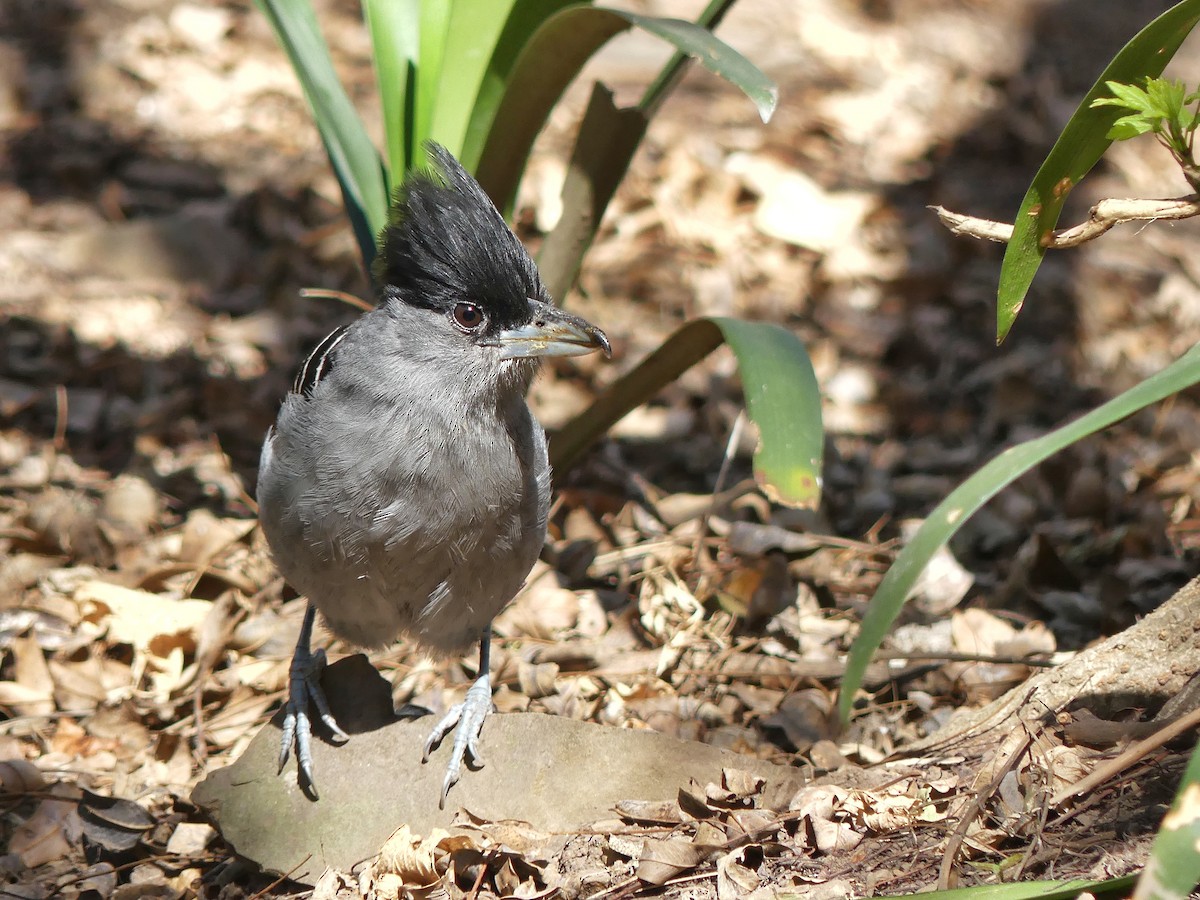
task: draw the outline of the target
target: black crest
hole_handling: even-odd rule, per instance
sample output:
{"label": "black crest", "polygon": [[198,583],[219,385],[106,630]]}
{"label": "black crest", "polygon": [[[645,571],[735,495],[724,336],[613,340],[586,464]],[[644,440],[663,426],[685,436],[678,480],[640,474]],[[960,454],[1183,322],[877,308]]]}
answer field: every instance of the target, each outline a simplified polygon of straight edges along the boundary
{"label": "black crest", "polygon": [[425,145],[435,171],[412,173],[396,193],[389,223],[381,235],[381,251],[375,263],[374,275],[382,286],[382,299],[397,298],[405,303],[448,311],[461,301],[473,302],[486,310],[494,326],[511,326],[528,320],[530,299],[548,300],[533,261],[481,187],[445,148],[431,141]]}

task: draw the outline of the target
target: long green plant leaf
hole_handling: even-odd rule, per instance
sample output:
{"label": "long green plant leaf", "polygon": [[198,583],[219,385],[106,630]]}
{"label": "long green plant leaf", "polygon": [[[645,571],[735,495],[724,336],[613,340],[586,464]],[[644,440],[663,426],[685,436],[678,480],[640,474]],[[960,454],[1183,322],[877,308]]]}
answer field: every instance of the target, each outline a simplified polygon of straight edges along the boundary
{"label": "long green plant leaf", "polygon": [[437,74],[436,101],[429,138],[450,149],[468,169],[472,169],[472,161],[463,159],[463,144],[479,89],[507,23],[522,4],[521,0],[453,0],[448,23],[444,53],[445,62]]}
{"label": "long green plant leaf", "polygon": [[1006,337],[1022,307],[1029,288],[1046,252],[1045,244],[1057,223],[1067,196],[1106,151],[1111,142],[1107,135],[1114,123],[1126,111],[1109,105],[1092,109],[1092,101],[1110,94],[1104,83],[1110,81],[1132,83],[1147,76],[1158,76],[1200,18],[1200,0],[1184,0],[1154,20],[1140,32],[1113,58],[1073,114],[1037,173],[1020,206],[1002,264],[997,303],[997,340],[1002,341]]}
{"label": "long green plant leaf", "polygon": [[[683,75],[690,58],[684,53],[677,50],[647,89],[637,107],[651,119],[662,103]],[[735,0],[709,0],[707,6],[695,22],[709,31],[714,30],[734,4]]]}
{"label": "long green plant leaf", "polygon": [[1200,880],[1200,743],[1194,749],[1173,803],[1153,843],[1149,860],[1141,875],[1132,900],[1152,900],[1189,897]]}
{"label": "long green plant leaf", "polygon": [[839,698],[839,712],[843,723],[848,722],[854,698],[872,656],[881,643],[929,560],[961,527],[967,519],[1003,488],[1055,453],[1087,436],[1200,381],[1200,347],[1200,343],[1168,367],[1082,417],[1043,436],[1008,449],[989,462],[946,497],[928,517],[894,561],[870,601],[859,632],[852,646]]}
{"label": "long green plant leaf", "polygon": [[[1124,895],[1135,881],[1135,876],[1127,875],[1103,881],[1091,881],[1079,879],[1064,881],[1037,881],[978,885],[939,891],[924,892],[914,895],[931,900],[1072,900],[1086,893],[1103,896],[1117,891]],[[799,900],[800,894],[781,893],[776,895],[777,900]]]}
{"label": "long green plant leaf", "polygon": [[363,14],[372,40],[372,53],[383,116],[389,175],[387,187],[389,198],[393,188],[400,183],[414,160],[415,107],[419,56],[420,0],[362,0]]}
{"label": "long green plant leaf", "polygon": [[[412,146],[416,148],[432,137],[439,97],[440,80],[448,42],[454,4],[448,0],[435,0],[435,2],[420,2],[419,47],[419,62],[413,133],[411,139]],[[448,147],[453,153],[457,147]]]}
{"label": "long green plant leaf", "polygon": [[806,349],[791,331],[774,324],[713,317],[693,320],[680,328],[633,370],[618,380],[583,413],[554,435],[549,443],[552,466],[565,471],[608,428],[725,342],[733,351],[740,371],[749,417],[759,428],[760,442],[754,458],[755,477],[774,501],[794,506],[814,507],[819,503],[824,439],[820,399],[816,378]]}
{"label": "long green plant leaf", "polygon": [[735,85],[754,101],[765,121],[773,112],[778,95],[774,84],[744,57],[699,25],[679,20],[647,18],[632,13],[577,4],[564,9],[547,19],[528,41],[515,63],[502,100],[498,104],[475,174],[481,184],[501,209],[509,209],[530,151],[553,106],[590,57],[611,38],[635,25],[659,36]]}
{"label": "long green plant leaf", "polygon": [[[539,270],[550,293],[562,302],[575,282],[584,256],[591,246],[609,202],[626,174],[650,120],[682,76],[690,57],[676,50],[635,107],[617,108],[610,91],[598,82],[594,85],[591,99],[577,133],[562,192],[563,213],[544,242],[538,257]],[[734,0],[711,0],[697,20],[697,24],[710,30],[718,25]]]}
{"label": "long green plant leaf", "polygon": [[592,244],[607,206],[627,171],[630,162],[645,133],[649,119],[639,107],[617,108],[612,93],[597,81],[580,127],[567,169],[562,192],[563,213],[539,249],[537,263],[544,283],[551,296],[563,302],[575,282],[584,256]]}
{"label": "long green plant leaf", "polygon": [[348,214],[368,272],[375,253],[375,237],[386,223],[388,197],[383,162],[336,75],[328,48],[320,32],[310,0],[255,0],[266,16],[280,44],[287,54],[307,99],[335,175],[339,182]]}
{"label": "long green plant leaf", "polygon": [[[457,115],[455,119],[455,137],[460,146],[459,159],[468,170],[474,171],[478,164],[483,147],[514,66],[522,50],[536,31],[550,16],[571,4],[573,0],[520,0],[512,5],[503,22],[503,26],[490,48],[490,57],[484,60],[486,64],[469,85],[464,84],[461,88],[464,98],[473,101],[469,108],[469,116]],[[445,80],[449,69],[442,74]]]}

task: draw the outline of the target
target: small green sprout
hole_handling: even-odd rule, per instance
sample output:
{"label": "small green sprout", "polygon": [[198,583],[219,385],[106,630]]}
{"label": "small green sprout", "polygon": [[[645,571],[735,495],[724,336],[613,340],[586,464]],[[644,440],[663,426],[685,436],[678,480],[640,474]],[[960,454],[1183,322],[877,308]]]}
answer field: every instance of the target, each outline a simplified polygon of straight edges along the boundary
{"label": "small green sprout", "polygon": [[1114,96],[1098,98],[1092,102],[1091,107],[1112,106],[1133,111],[1116,120],[1106,135],[1110,140],[1125,140],[1151,132],[1176,160],[1193,189],[1200,193],[1200,167],[1194,154],[1195,134],[1200,122],[1200,91],[1188,92],[1181,80],[1170,81],[1160,78],[1147,78],[1144,88],[1112,81],[1105,83]]}

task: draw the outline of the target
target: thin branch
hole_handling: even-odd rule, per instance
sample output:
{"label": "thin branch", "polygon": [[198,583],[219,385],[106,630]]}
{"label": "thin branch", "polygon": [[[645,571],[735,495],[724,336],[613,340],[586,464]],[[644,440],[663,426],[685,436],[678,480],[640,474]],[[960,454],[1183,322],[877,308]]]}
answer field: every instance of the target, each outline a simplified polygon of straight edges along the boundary
{"label": "thin branch", "polygon": [[[1099,237],[1116,225],[1132,221],[1179,220],[1200,215],[1200,193],[1176,199],[1105,199],[1091,208],[1088,220],[1071,228],[1055,230],[1041,242],[1046,249],[1062,249],[1076,246]],[[932,206],[942,223],[954,234],[1006,243],[1011,239],[1013,228],[1011,224],[973,217],[951,211],[939,206]]]}

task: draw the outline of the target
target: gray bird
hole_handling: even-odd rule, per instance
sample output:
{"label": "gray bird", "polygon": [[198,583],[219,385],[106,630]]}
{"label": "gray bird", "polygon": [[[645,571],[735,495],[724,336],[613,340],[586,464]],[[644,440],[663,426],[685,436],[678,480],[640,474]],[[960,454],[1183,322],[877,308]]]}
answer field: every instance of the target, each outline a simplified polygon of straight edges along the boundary
{"label": "gray bird", "polygon": [[422,760],[457,725],[441,799],[459,778],[466,754],[481,763],[477,740],[492,705],[489,669],[490,623],[521,587],[544,543],[551,479],[545,435],[524,399],[542,358],[611,350],[603,331],[553,306],[531,258],[478,184],[445,148],[429,144],[433,172],[412,174],[398,192],[375,266],[378,306],[322,340],[304,364],[263,446],[257,492],[262,527],[281,573],[309,602],[291,666],[280,760],[281,769],[294,744],[300,773],[313,791],[310,702],[333,736],[348,738],[330,713],[318,680],[325,656],[309,648],[316,609],[334,635],[361,647],[379,648],[403,637],[436,654],[455,654],[480,641],[479,674],[463,701],[434,727]]}

